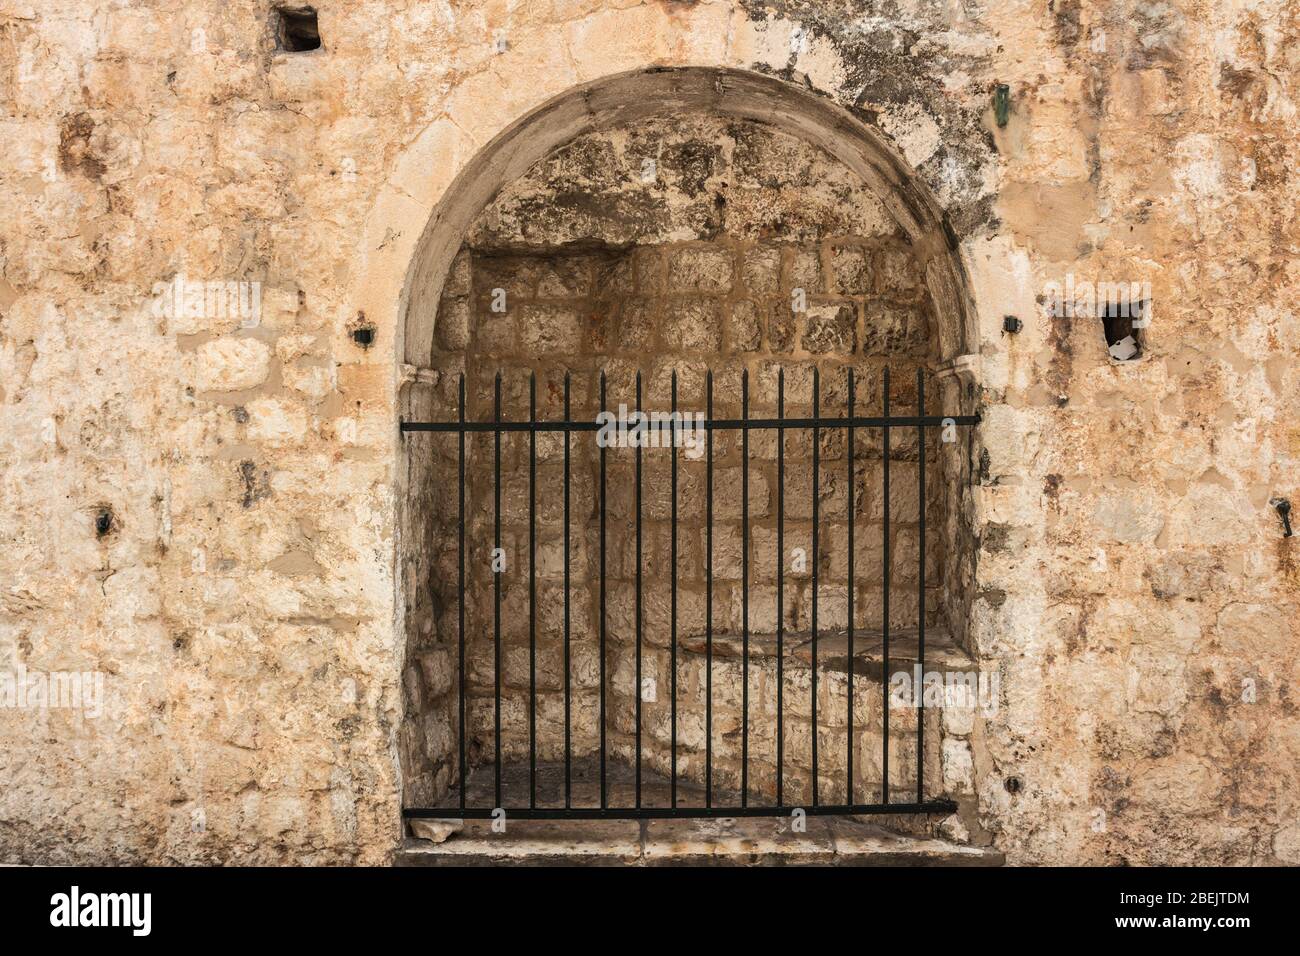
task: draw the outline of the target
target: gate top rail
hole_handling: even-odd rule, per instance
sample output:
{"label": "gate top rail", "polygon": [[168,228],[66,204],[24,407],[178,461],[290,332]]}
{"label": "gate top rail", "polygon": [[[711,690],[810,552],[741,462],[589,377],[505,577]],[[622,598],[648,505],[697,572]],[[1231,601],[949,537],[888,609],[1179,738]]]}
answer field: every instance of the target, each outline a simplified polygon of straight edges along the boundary
{"label": "gate top rail", "polygon": [[[869,428],[942,427],[952,424],[969,426],[981,423],[981,415],[867,416],[751,418],[704,418],[693,423],[693,427],[709,430],[741,430],[835,428],[862,427]],[[580,432],[601,430],[602,423],[587,419],[576,419],[527,421],[401,421],[401,431],[409,432]],[[670,426],[665,423],[657,426],[659,430],[668,430]]]}

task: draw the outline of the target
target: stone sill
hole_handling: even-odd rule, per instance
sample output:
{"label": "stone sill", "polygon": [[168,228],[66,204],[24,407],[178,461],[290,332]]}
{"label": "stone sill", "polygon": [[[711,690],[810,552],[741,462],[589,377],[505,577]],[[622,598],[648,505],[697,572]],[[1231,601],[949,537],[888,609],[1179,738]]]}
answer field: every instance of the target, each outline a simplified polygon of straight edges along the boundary
{"label": "stone sill", "polygon": [[400,866],[570,865],[601,866],[722,865],[949,866],[1000,866],[1004,861],[1002,854],[992,849],[966,846],[931,837],[902,835],[853,817],[808,817],[806,832],[792,833],[790,818],[727,818],[708,820],[588,821],[510,821],[506,834],[492,834],[490,821],[453,821],[446,829],[454,832],[440,844],[421,839],[408,839],[393,861]]}

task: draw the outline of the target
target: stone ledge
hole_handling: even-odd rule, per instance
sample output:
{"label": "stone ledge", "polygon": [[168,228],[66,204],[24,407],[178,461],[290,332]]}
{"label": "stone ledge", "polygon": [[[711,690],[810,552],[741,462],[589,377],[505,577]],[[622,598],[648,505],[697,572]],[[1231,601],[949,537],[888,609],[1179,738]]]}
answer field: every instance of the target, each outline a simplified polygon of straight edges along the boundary
{"label": "stone ledge", "polygon": [[396,866],[489,866],[498,865],[655,866],[688,865],[760,866],[820,865],[825,866],[1001,866],[1004,855],[993,849],[964,846],[936,838],[905,836],[855,818],[809,817],[806,833],[792,833],[789,818],[742,818],[627,821],[511,821],[508,834],[492,834],[490,821],[466,821],[464,830],[440,844],[408,838],[393,860]]}
{"label": "stone ledge", "polygon": [[[967,672],[978,669],[971,657],[953,641],[945,626],[926,627],[925,656],[926,669]],[[883,632],[875,627],[854,629],[854,674],[880,678],[883,662]],[[848,672],[848,632],[842,629],[821,630],[816,641],[819,670]],[[918,630],[914,627],[890,629],[890,669],[909,668],[917,662],[919,655]],[[810,666],[813,644],[810,631],[788,631],[782,636],[787,665]],[[742,654],[742,637],[735,634],[714,634],[713,639],[714,658],[740,658]],[[776,656],[777,643],[775,634],[751,634],[749,644],[750,659],[757,661]],[[679,638],[679,645],[691,653],[704,654],[706,649],[705,637],[693,636]]]}

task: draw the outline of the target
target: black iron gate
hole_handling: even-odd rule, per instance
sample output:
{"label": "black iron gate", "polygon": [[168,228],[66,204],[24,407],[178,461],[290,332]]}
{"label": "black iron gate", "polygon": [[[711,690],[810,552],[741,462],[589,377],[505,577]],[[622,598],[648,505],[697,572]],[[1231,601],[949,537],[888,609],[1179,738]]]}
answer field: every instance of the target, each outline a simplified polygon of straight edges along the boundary
{"label": "black iron gate", "polygon": [[[820,411],[820,372],[813,370],[811,416],[789,418],[785,413],[785,370],[778,371],[776,417],[751,418],[748,372],[742,374],[741,418],[715,418],[713,373],[706,373],[706,416],[691,427],[703,427],[706,438],[706,614],[705,777],[703,802],[686,806],[678,800],[678,574],[678,459],[684,420],[678,412],[678,373],[671,375],[671,413],[654,427],[668,431],[671,456],[671,749],[671,800],[665,807],[642,803],[642,445],[635,446],[636,569],[635,630],[635,799],[632,806],[611,806],[608,796],[606,574],[607,443],[599,446],[599,800],[593,805],[574,804],[572,781],[572,669],[570,624],[571,438],[574,433],[600,432],[601,421],[572,419],[570,375],[564,377],[563,420],[538,420],[535,374],[529,380],[529,420],[502,420],[502,378],[495,375],[492,421],[466,420],[465,375],[460,375],[456,422],[402,421],[401,431],[449,434],[457,437],[459,523],[458,527],[457,744],[459,795],[455,806],[404,808],[406,818],[489,818],[502,815],[518,819],[626,819],[789,815],[800,808],[807,814],[859,814],[952,813],[957,806],[950,800],[926,797],[924,783],[924,694],[917,694],[915,799],[891,802],[889,777],[890,549],[890,435],[904,429],[916,430],[919,521],[917,660],[924,672],[926,615],[926,431],[978,424],[979,415],[925,415],[924,376],[917,371],[915,414],[891,414],[889,370],[884,368],[880,415],[857,414],[854,370],[848,369],[845,415],[825,418]],[[817,679],[820,433],[836,429],[845,431],[849,488],[854,488],[857,431],[880,430],[883,468],[883,601],[881,787],[878,800],[857,800],[853,773],[854,703],[854,506],[848,507],[847,719],[847,801],[827,804],[819,799]],[[529,798],[526,806],[502,806],[502,695],[501,574],[493,575],[494,710],[492,806],[467,798],[466,693],[465,555],[466,503],[466,435],[487,434],[493,438],[493,547],[501,549],[501,438],[508,433],[529,434]],[[750,548],[749,484],[750,432],[777,431],[777,555],[784,555],[785,497],[785,430],[804,429],[812,432],[811,745],[811,803],[788,802],[784,782],[784,562],[776,560],[776,784],[769,800],[752,801],[749,784]],[[712,762],[713,653],[714,433],[733,431],[741,436],[743,576],[741,783],[737,800],[715,801]],[[563,433],[564,617],[563,639],[564,750],[563,806],[540,806],[537,797],[536,571],[537,435]],[[639,371],[635,379],[636,412],[642,412],[642,380]],[[607,410],[605,372],[600,373],[600,409]]]}

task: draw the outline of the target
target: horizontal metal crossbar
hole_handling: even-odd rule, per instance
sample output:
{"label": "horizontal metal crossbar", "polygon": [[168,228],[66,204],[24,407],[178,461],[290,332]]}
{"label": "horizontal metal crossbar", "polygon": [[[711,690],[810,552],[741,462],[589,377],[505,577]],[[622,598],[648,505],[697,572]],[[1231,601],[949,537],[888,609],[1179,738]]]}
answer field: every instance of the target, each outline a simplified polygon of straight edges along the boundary
{"label": "horizontal metal crossbar", "polygon": [[[918,803],[870,804],[789,806],[663,807],[633,807],[547,808],[541,807],[499,808],[507,818],[525,820],[621,820],[689,818],[786,817],[800,809],[808,815],[951,814],[957,811],[956,802],[944,798]],[[444,819],[455,817],[470,819],[490,819],[499,813],[497,808],[469,807],[462,809],[448,807],[444,808],[407,808],[402,812],[406,819]]]}
{"label": "horizontal metal crossbar", "polygon": [[[701,422],[690,422],[690,427],[712,430],[771,430],[823,428],[835,429],[852,427],[879,428],[970,426],[981,423],[980,415],[929,416],[868,416],[812,418],[803,417],[734,419],[706,419]],[[593,420],[526,422],[528,421],[444,422],[403,421],[400,428],[404,432],[494,433],[499,432],[581,432],[598,431],[604,426]],[[647,424],[646,431],[671,431],[671,425],[665,422],[657,425]]]}

